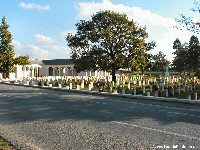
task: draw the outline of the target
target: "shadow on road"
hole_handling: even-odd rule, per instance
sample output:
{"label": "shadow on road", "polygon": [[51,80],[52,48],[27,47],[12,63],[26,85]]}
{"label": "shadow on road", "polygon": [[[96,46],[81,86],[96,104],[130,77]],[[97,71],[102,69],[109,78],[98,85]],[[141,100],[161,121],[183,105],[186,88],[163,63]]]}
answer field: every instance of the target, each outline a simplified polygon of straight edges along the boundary
{"label": "shadow on road", "polygon": [[[19,89],[13,86],[13,89],[7,90],[0,88],[0,122],[15,123],[40,120],[43,119],[51,121],[56,121],[69,119],[78,120],[90,120],[102,122],[107,121],[133,121],[137,119],[147,118],[152,119],[157,121],[161,124],[171,124],[177,122],[182,122],[195,124],[200,125],[200,119],[194,119],[194,117],[177,115],[172,112],[176,110],[169,110],[172,114],[169,114],[168,110],[161,107],[155,107],[147,105],[143,103],[129,103],[121,101],[120,102],[120,98],[115,97],[97,96],[93,96],[89,95],[66,92],[67,91],[48,90],[31,88],[23,88]],[[184,113],[184,111],[180,111],[180,113]],[[5,96],[9,95],[10,97]]]}

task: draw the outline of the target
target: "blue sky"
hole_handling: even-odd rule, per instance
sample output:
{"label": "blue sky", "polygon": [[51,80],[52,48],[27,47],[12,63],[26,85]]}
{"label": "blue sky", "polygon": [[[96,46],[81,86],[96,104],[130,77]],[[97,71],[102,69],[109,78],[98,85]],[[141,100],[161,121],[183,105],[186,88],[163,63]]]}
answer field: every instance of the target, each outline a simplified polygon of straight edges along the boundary
{"label": "blue sky", "polygon": [[14,39],[13,44],[15,48],[16,55],[28,54],[33,59],[45,59],[66,58],[70,58],[70,49],[67,47],[64,36],[69,32],[75,32],[75,23],[81,19],[90,19],[90,16],[99,10],[106,10],[108,9],[122,13],[126,13],[130,19],[133,19],[142,26],[146,26],[149,34],[149,40],[155,40],[158,46],[151,53],[158,53],[158,51],[162,51],[166,54],[168,59],[172,60],[173,56],[172,53],[173,51],[172,46],[173,42],[176,38],[180,38],[182,42],[188,41],[192,34],[184,30],[180,31],[172,28],[175,23],[174,19],[179,17],[181,13],[192,15],[194,14],[190,10],[193,5],[194,0],[47,0],[0,0],[0,17],[6,16]]}

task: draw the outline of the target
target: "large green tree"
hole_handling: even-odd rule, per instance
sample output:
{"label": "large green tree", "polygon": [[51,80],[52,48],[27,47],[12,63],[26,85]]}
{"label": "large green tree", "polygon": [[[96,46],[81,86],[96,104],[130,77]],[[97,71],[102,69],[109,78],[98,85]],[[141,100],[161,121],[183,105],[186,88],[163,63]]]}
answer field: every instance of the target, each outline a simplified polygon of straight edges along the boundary
{"label": "large green tree", "polygon": [[192,36],[190,39],[188,47],[188,57],[187,55],[188,62],[187,60],[188,64],[189,70],[191,72],[197,73],[200,68],[200,46],[198,38],[196,36]]}
{"label": "large green tree", "polygon": [[[128,18],[125,14],[121,14],[110,11],[101,11],[93,15],[91,20],[87,21],[83,20],[76,24],[77,30],[75,35],[70,34],[65,37],[69,47],[72,49],[72,59],[74,60],[77,71],[87,70],[94,70],[98,69],[111,71],[112,75],[112,80],[116,81],[115,75],[115,71],[120,68],[136,68],[139,66],[146,66],[143,64],[147,63],[146,58],[146,51],[152,47],[153,43],[146,43],[145,40],[148,36],[147,32],[145,27],[140,27],[132,20],[128,20]],[[139,61],[142,59],[144,61]]]}
{"label": "large green tree", "polygon": [[190,73],[195,73],[196,75],[199,74],[200,65],[200,46],[198,38],[195,36],[191,36],[190,40],[188,44],[181,44],[181,43],[179,39],[175,39],[173,48],[175,49],[175,53],[174,51],[175,56],[173,62],[173,66],[176,71],[183,72],[185,73],[187,71]]}
{"label": "large green tree", "polygon": [[188,65],[188,49],[186,45],[181,43],[181,42],[178,38],[174,41],[173,45],[173,49],[176,51],[173,53],[175,55],[174,59],[172,63],[172,67],[177,71],[181,73],[183,72],[185,73],[188,69],[189,68]]}
{"label": "large green tree", "polygon": [[0,27],[0,57],[1,55],[0,60],[0,72],[3,73],[4,78],[7,77],[8,77],[9,73],[13,71],[14,67],[14,57],[15,55],[14,50],[12,44],[12,35],[8,28],[9,28],[9,26],[6,20],[6,17],[3,17],[1,26]]}

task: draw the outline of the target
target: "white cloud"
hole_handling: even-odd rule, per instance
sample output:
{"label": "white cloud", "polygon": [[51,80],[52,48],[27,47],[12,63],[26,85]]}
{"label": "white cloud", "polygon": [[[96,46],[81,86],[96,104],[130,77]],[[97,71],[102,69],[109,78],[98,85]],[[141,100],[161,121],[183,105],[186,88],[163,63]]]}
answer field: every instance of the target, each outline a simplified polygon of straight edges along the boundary
{"label": "white cloud", "polygon": [[168,59],[172,61],[173,57],[172,53],[174,52],[173,47],[173,43],[176,38],[179,38],[181,41],[186,42],[184,41],[189,41],[189,39],[192,35],[191,33],[185,30],[180,30],[182,31],[173,28],[173,26],[177,25],[174,18],[167,18],[153,12],[149,10],[145,10],[139,7],[133,7],[127,6],[123,4],[114,4],[109,0],[104,0],[101,2],[80,2],[76,7],[78,14],[77,18],[80,20],[80,19],[84,19],[86,20],[90,19],[92,15],[101,10],[111,10],[116,12],[123,13],[127,14],[128,18],[131,19],[135,20],[141,26],[145,26],[147,27],[147,31],[149,34],[149,39],[147,40],[152,40],[156,41],[156,43],[157,47],[151,52],[154,53],[158,53],[158,51],[162,51],[166,54]]}
{"label": "white cloud", "polygon": [[37,34],[36,33],[35,38],[37,41],[37,42],[42,43],[47,43],[51,44],[54,43],[54,42],[51,37],[45,36],[46,35]]}
{"label": "white cloud", "polygon": [[40,34],[36,34],[35,37],[35,42],[30,44],[23,44],[17,41],[13,40],[13,44],[15,52],[17,56],[22,55],[29,55],[30,58],[35,59],[66,59],[70,57],[70,49],[66,48],[68,47],[61,46],[54,41],[53,38]]}
{"label": "white cloud", "polygon": [[32,3],[30,3],[20,2],[20,5],[19,6],[24,9],[36,9],[40,11],[45,11],[50,10],[50,6],[48,5],[43,5]]}

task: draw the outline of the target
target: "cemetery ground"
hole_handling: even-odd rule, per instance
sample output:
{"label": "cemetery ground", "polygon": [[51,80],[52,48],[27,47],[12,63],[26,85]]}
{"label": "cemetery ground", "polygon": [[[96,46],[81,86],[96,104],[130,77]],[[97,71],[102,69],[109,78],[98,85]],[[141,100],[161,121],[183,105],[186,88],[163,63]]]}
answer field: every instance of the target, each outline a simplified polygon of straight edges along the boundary
{"label": "cemetery ground", "polygon": [[200,149],[200,118],[200,114],[199,105],[142,100],[143,99],[132,99],[124,98],[108,96],[103,96],[77,93],[60,90],[53,90],[36,88],[10,85],[0,84],[0,135],[9,141],[19,149],[58,149],[60,150],[71,149],[142,149],[171,148],[176,147],[180,150],[183,146],[187,149]]}

